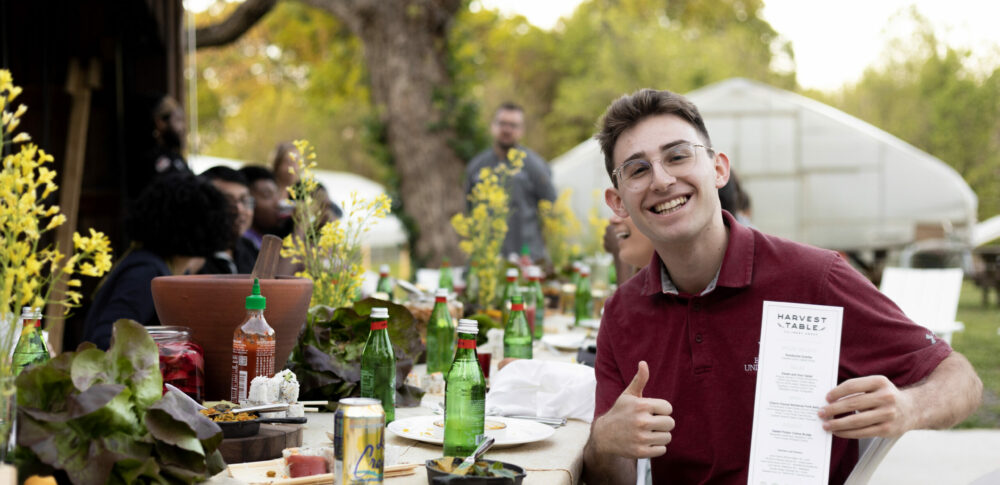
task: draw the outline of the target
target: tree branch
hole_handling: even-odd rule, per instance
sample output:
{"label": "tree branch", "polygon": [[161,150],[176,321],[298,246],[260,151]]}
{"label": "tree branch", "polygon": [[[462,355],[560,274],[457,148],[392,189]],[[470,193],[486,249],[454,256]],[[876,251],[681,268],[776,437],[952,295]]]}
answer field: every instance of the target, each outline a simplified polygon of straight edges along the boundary
{"label": "tree branch", "polygon": [[247,0],[239,5],[231,15],[221,22],[196,29],[196,48],[213,47],[225,45],[235,41],[259,21],[274,8],[278,0]]}

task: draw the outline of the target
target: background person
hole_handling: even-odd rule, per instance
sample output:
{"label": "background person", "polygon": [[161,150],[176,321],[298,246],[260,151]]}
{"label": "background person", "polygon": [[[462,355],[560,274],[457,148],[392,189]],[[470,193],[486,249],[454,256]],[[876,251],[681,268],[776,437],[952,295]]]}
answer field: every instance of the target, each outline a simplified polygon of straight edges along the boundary
{"label": "background person", "polygon": [[207,258],[204,265],[198,273],[203,274],[248,274],[252,272],[258,252],[252,241],[242,236],[252,225],[254,210],[254,199],[250,194],[246,179],[239,171],[221,165],[210,168],[199,176],[212,183],[219,191],[225,195],[231,209],[236,215],[233,225],[234,238],[232,246],[223,250],[215,252],[211,257]]}
{"label": "background person", "polygon": [[169,95],[161,95],[156,100],[148,113],[149,124],[152,134],[152,148],[144,148],[138,164],[130,165],[128,172],[128,193],[130,201],[134,201],[145,188],[158,176],[174,173],[192,173],[184,157],[187,132],[185,114],[180,104]]}
{"label": "background person", "polygon": [[159,323],[152,300],[151,281],[158,276],[196,273],[208,256],[231,245],[234,234],[232,230],[235,215],[231,210],[224,195],[210,183],[188,173],[160,176],[141,194],[130,210],[126,222],[126,230],[133,242],[125,254],[115,265],[98,288],[84,324],[84,340],[89,341],[106,350],[110,343],[112,325],[117,319],[128,318],[146,325],[155,325]]}
{"label": "background person", "polygon": [[244,232],[244,236],[254,243],[255,248],[259,249],[264,234],[272,234],[282,238],[290,232],[290,213],[282,209],[282,202],[284,198],[275,180],[274,174],[265,167],[257,166],[244,166],[239,170],[247,180],[250,193],[255,202],[253,218],[250,229]]}
{"label": "background person", "polygon": [[482,168],[491,168],[507,161],[508,150],[516,148],[526,153],[523,168],[509,180],[507,185],[509,197],[508,231],[501,247],[502,255],[520,254],[522,247],[527,245],[532,261],[546,260],[548,256],[541,233],[541,226],[537,209],[539,200],[555,201],[556,192],[551,180],[551,170],[547,163],[535,152],[518,144],[524,132],[524,111],[519,105],[506,101],[498,107],[494,114],[490,129],[493,139],[492,147],[478,154],[470,161],[466,170],[466,183],[464,192],[467,196],[478,181],[478,175]]}
{"label": "background person", "polygon": [[613,188],[606,189],[606,202],[619,217],[630,216],[636,227],[652,241],[656,253],[651,263],[622,285],[607,302],[597,343],[595,417],[583,456],[586,483],[635,483],[636,458],[650,458],[654,482],[746,484],[763,301],[781,301],[843,307],[843,318],[838,381],[818,413],[823,429],[833,434],[829,483],[842,483],[857,463],[857,438],[899,436],[911,429],[952,427],[973,412],[981,401],[982,385],[968,361],[927,330],[914,323],[836,253],[769,236],[742,225],[720,206],[718,191],[729,179],[729,161],[725,154],[715,151],[698,109],[684,97],[671,92],[646,89],[618,99],[605,112],[598,135]]}
{"label": "background person", "polygon": [[299,168],[295,158],[299,154],[297,149],[293,143],[289,141],[279,143],[276,147],[272,160],[271,169],[274,175],[275,181],[278,188],[285,198],[289,198],[288,189],[299,181]]}

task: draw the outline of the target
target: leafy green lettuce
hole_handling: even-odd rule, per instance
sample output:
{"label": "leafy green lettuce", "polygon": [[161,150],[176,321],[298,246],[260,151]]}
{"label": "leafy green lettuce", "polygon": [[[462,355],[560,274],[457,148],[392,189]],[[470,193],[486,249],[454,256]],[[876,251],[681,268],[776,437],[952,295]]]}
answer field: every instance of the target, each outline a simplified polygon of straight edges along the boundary
{"label": "leafy green lettuce", "polygon": [[59,470],[76,485],[144,483],[195,483],[221,471],[225,466],[218,448],[222,440],[221,428],[200,413],[194,404],[172,393],[161,396],[162,378],[160,373],[157,347],[142,325],[129,320],[115,322],[112,344],[106,353],[85,342],[76,352],[64,353],[46,364],[30,368],[17,378],[18,422],[18,467],[29,470]]}
{"label": "leafy green lettuce", "polygon": [[360,395],[360,360],[370,329],[369,316],[373,307],[386,307],[389,311],[389,333],[396,359],[397,390],[396,405],[400,407],[418,406],[423,393],[417,388],[403,384],[405,379],[424,350],[414,316],[404,307],[382,300],[368,298],[355,303],[353,308],[346,307],[334,309],[326,306],[311,307],[306,325],[286,366],[295,373],[300,384],[300,398],[305,400],[320,399],[335,401],[345,397]]}

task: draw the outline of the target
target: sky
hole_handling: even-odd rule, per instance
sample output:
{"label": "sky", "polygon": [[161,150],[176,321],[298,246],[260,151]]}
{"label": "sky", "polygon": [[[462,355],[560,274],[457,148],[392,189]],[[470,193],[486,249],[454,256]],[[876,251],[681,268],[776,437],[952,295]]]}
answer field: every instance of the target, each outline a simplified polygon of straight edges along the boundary
{"label": "sky", "polygon": [[[797,78],[802,87],[829,91],[858,79],[866,67],[875,62],[892,33],[885,30],[889,20],[912,4],[916,4],[918,11],[930,20],[936,31],[949,46],[971,48],[976,59],[986,59],[985,64],[994,68],[1000,64],[1000,28],[996,25],[1000,15],[1000,0],[836,0],[765,0],[763,16],[779,34],[791,42],[795,53]],[[509,14],[522,14],[533,24],[544,29],[551,29],[561,16],[569,16],[582,0],[477,0],[480,5]]]}

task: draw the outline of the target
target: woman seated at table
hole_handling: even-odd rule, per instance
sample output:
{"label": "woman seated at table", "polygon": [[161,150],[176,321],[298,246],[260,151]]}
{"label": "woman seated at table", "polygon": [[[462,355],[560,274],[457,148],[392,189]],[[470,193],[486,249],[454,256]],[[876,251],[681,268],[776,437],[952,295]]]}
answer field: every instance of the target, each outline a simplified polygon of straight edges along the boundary
{"label": "woman seated at table", "polygon": [[209,182],[188,174],[162,176],[145,189],[130,209],[126,222],[126,230],[133,243],[98,288],[85,322],[84,339],[94,343],[101,349],[107,349],[110,343],[112,325],[116,320],[124,318],[135,320],[145,325],[159,325],[152,298],[151,281],[158,276],[196,273],[204,262],[204,258],[231,245],[234,234],[232,228],[236,215],[224,195]]}

